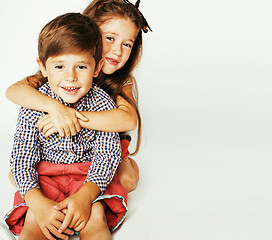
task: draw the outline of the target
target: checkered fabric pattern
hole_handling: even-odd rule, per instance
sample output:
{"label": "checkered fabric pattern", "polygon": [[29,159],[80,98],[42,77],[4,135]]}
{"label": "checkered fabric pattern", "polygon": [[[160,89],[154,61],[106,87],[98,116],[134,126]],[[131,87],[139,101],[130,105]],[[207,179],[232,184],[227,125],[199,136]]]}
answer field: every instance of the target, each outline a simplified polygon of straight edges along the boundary
{"label": "checkered fabric pattern", "polygon": [[[82,128],[77,135],[70,137],[60,137],[58,133],[55,133],[46,138],[43,133],[39,132],[36,126],[37,122],[44,113],[37,111],[24,108],[20,108],[16,131],[14,138],[14,143],[10,161],[12,172],[23,199],[27,191],[33,188],[39,188],[38,181],[38,175],[35,168],[40,161],[46,161],[58,164],[67,164],[91,161],[92,163],[88,172],[87,177],[85,182],[94,182],[100,189],[102,194],[113,177],[121,158],[121,151],[119,133],[98,131]],[[115,104],[109,96],[101,89],[94,85],[88,93],[78,101],[76,110],[81,111],[100,111],[109,110],[115,108]],[[49,87],[48,82],[39,89],[39,91],[64,103]]]}

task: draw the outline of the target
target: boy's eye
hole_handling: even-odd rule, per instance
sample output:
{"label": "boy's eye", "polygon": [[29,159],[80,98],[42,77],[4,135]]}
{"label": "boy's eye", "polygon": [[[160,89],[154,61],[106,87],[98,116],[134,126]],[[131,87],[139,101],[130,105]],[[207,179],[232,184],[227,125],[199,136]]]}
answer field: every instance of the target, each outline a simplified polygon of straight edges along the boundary
{"label": "boy's eye", "polygon": [[79,65],[78,68],[82,70],[85,69],[87,69],[87,67],[83,65]]}
{"label": "boy's eye", "polygon": [[56,65],[55,68],[58,69],[63,69],[63,66],[61,65]]}

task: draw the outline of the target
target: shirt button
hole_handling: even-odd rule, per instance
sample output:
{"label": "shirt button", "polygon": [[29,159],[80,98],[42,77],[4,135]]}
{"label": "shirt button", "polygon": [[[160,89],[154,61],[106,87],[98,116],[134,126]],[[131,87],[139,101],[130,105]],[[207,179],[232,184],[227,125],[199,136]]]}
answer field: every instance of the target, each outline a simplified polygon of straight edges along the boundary
{"label": "shirt button", "polygon": [[85,139],[88,140],[89,138],[89,136],[85,136]]}

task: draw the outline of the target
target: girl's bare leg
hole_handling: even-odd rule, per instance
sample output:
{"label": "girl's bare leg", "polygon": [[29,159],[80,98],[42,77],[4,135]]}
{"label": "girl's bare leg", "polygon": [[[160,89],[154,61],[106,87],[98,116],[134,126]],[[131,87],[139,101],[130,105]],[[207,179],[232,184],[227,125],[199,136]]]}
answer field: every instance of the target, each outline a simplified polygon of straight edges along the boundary
{"label": "girl's bare leg", "polygon": [[107,224],[105,213],[105,208],[101,202],[97,202],[92,205],[90,218],[87,224],[84,229],[80,232],[80,240],[112,240],[112,237]]}
{"label": "girl's bare leg", "polygon": [[119,177],[121,184],[128,192],[130,192],[136,189],[139,179],[139,169],[137,163],[131,158],[127,157],[123,159],[122,159],[117,169],[117,173]]}
{"label": "girl's bare leg", "polygon": [[22,230],[18,240],[47,240],[47,239],[44,235],[40,229],[40,228],[37,223],[33,213],[29,208],[26,215],[25,223],[24,221],[24,226]]}

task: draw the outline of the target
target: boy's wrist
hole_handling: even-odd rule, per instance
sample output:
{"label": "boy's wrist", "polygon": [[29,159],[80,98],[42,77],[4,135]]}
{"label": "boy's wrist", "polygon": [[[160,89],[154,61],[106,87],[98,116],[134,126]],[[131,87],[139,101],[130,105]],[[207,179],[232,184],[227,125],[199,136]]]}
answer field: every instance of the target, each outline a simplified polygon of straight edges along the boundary
{"label": "boy's wrist", "polygon": [[30,210],[31,208],[34,212],[36,208],[36,205],[38,209],[40,205],[42,200],[45,198],[44,196],[39,189],[35,188],[33,188],[31,189],[26,193],[24,198],[26,203],[30,208]]}
{"label": "boy's wrist", "polygon": [[88,199],[88,202],[91,203],[95,200],[95,199],[100,193],[100,189],[95,183],[91,182],[87,182],[83,184],[83,185],[78,192],[78,194],[82,195],[84,199]]}

